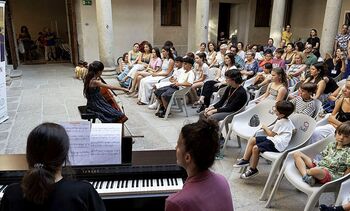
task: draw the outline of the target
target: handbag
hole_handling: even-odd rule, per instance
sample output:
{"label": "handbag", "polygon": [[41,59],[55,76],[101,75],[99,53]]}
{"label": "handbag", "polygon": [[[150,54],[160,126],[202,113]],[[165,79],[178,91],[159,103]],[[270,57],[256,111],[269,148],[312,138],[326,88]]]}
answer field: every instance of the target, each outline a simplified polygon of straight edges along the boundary
{"label": "handbag", "polygon": [[260,120],[258,115],[256,114],[254,114],[249,121],[249,126],[254,127],[256,127],[260,125]]}

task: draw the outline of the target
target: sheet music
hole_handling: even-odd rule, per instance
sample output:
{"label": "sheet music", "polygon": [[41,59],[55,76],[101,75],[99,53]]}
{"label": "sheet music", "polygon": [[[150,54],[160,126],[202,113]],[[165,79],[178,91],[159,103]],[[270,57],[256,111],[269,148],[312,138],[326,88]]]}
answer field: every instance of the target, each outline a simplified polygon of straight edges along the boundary
{"label": "sheet music", "polygon": [[121,164],[121,151],[122,129],[122,124],[115,124],[109,123],[111,124],[92,124],[90,135],[91,151],[91,160],[90,164]]}
{"label": "sheet music", "polygon": [[91,152],[90,135],[90,131],[91,123],[87,121],[81,121],[79,122],[69,122],[61,123],[61,124],[65,129],[70,139],[69,161],[71,165],[89,165],[90,163],[91,157],[90,159]]}

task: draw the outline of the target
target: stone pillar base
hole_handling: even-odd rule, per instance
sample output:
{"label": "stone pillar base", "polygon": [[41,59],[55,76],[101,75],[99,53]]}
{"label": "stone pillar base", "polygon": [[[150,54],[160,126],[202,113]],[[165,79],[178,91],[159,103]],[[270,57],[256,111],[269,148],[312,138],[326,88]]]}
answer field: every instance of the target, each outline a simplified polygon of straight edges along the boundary
{"label": "stone pillar base", "polygon": [[115,67],[105,67],[102,73],[103,78],[104,77],[108,77],[115,78],[117,74],[116,69]]}

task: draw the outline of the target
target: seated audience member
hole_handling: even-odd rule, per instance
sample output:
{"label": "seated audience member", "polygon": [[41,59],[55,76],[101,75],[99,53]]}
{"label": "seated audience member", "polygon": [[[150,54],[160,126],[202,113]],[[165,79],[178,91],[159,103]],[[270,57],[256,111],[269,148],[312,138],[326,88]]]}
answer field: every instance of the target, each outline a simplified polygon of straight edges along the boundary
{"label": "seated audience member", "polygon": [[192,69],[194,63],[193,59],[189,57],[185,57],[182,61],[183,61],[183,67],[176,79],[172,78],[170,79],[171,85],[157,89],[154,93],[157,98],[160,105],[159,111],[155,114],[160,118],[164,118],[168,104],[174,92],[180,89],[187,87],[191,87],[193,83],[195,77],[193,72]]}
{"label": "seated audience member", "polygon": [[62,177],[62,167],[68,162],[69,142],[69,138],[64,128],[58,124],[52,123],[42,123],[31,131],[27,139],[26,156],[29,170],[26,173],[19,184],[12,184],[7,187],[2,198],[0,206],[0,211],[27,210],[45,210],[49,211],[62,210],[87,211],[97,210],[104,211],[105,207],[99,195],[91,184],[86,181],[78,181]]}
{"label": "seated audience member", "polygon": [[307,66],[303,63],[302,53],[295,53],[293,62],[290,66],[287,71],[288,81],[289,87],[293,87],[294,86],[301,81],[300,78],[301,74],[305,72]]}
{"label": "seated audience member", "polygon": [[320,40],[317,36],[317,30],[315,29],[311,29],[309,38],[307,40],[306,45],[311,44],[314,49],[319,49],[320,44]]}
{"label": "seated audience member", "polygon": [[100,89],[103,88],[112,90],[116,90],[129,91],[125,88],[119,87],[106,84],[101,81],[101,77],[104,66],[100,61],[95,61],[88,65],[88,73],[85,78],[84,83],[84,89],[83,91],[84,95],[87,99],[87,110],[95,114],[100,121],[104,123],[123,123],[128,119],[122,111],[115,108],[108,102],[100,92]]}
{"label": "seated audience member", "polygon": [[241,69],[243,69],[245,65],[244,59],[243,59],[239,56],[237,55],[238,49],[236,46],[231,46],[230,49],[230,51],[234,56],[235,61],[234,61],[236,68]]}
{"label": "seated audience member", "polygon": [[209,168],[213,165],[216,153],[219,148],[219,143],[218,126],[216,122],[211,120],[206,120],[200,119],[198,122],[185,125],[181,130],[177,144],[176,149],[177,164],[185,168],[188,175],[182,190],[169,196],[166,200],[165,205],[165,211],[227,211],[233,211],[233,206],[232,199],[228,182],[224,177],[209,170]]}
{"label": "seated audience member", "polygon": [[325,66],[323,62],[318,62],[310,66],[310,76],[306,79],[304,83],[309,82],[317,84],[317,88],[315,96],[312,98],[316,99],[320,99],[322,101],[320,102],[325,102],[329,94],[336,90],[338,86],[332,78],[328,78],[325,74]]}
{"label": "seated audience member", "polygon": [[346,65],[345,64],[346,57],[339,47],[338,49],[337,47],[335,59],[334,57],[333,59],[332,56],[328,53],[326,53],[326,57],[325,57],[324,61],[327,66],[327,75],[330,77],[334,78],[340,74],[345,72]]}
{"label": "seated audience member", "polygon": [[277,49],[275,48],[277,47],[273,46],[274,42],[273,38],[269,38],[266,46],[264,46],[264,53],[268,48],[271,52],[272,53]]}
{"label": "seated audience member", "polygon": [[220,49],[217,53],[215,59],[214,65],[211,67],[216,67],[221,68],[224,64],[224,59],[226,52],[228,48],[227,44],[222,44],[220,45]]}
{"label": "seated audience member", "polygon": [[295,108],[295,112],[298,113],[304,114],[310,116],[314,116],[316,110],[316,106],[315,101],[312,97],[313,93],[314,95],[317,88],[317,85],[313,83],[303,83],[300,87],[300,92],[301,92],[300,96],[298,96],[292,99],[291,102],[294,104]]}
{"label": "seated audience member", "polygon": [[259,45],[257,45],[253,44],[251,49],[255,54],[255,55],[254,59],[258,61],[259,62],[263,60],[264,56],[263,46]]}
{"label": "seated audience member", "polygon": [[262,72],[265,64],[268,63],[272,64],[272,52],[269,50],[268,50],[264,52],[264,56],[263,61],[262,59],[259,63],[259,72]]}
{"label": "seated audience member", "polygon": [[152,93],[153,85],[155,85],[159,80],[164,78],[168,76],[172,73],[174,66],[174,58],[172,53],[169,47],[165,46],[162,49],[162,56],[163,60],[162,62],[161,71],[156,72],[151,75],[141,79],[139,86],[138,98],[139,102],[143,103],[144,104],[149,104],[150,98]]}
{"label": "seated audience member", "polygon": [[238,42],[237,45],[237,55],[240,56],[244,61],[246,58],[244,48],[244,44],[242,42]]}
{"label": "seated audience member", "polygon": [[282,68],[273,68],[271,72],[271,82],[268,86],[266,91],[261,97],[260,96],[256,102],[257,103],[261,102],[265,99],[269,99],[276,100],[276,102],[285,99],[288,92],[288,83],[285,72]]}
{"label": "seated audience member", "polygon": [[281,48],[277,48],[275,52],[275,56],[272,60],[272,64],[273,68],[274,68],[278,67],[284,69],[282,70],[286,70],[286,67],[284,59],[282,59],[282,56],[284,52],[285,51]]}
{"label": "seated audience member", "polygon": [[130,70],[127,76],[128,77],[123,80],[127,80],[127,78],[132,78],[130,79],[135,80],[132,84],[131,88],[130,89],[129,94],[134,92],[137,93],[137,86],[139,85],[139,81],[136,80],[139,75],[139,74],[136,73],[139,71],[145,70],[149,65],[150,60],[152,56],[152,46],[149,42],[145,41],[143,43],[143,48],[141,56],[138,59],[138,60]]}
{"label": "seated audience member", "polygon": [[295,43],[295,52],[298,53],[302,53],[303,57],[304,60],[304,57],[303,52],[305,48],[303,42],[298,41],[298,42]]}
{"label": "seated audience member", "polygon": [[305,47],[304,51],[303,52],[304,58],[304,62],[307,66],[308,70],[309,69],[311,65],[315,64],[317,62],[317,58],[313,53],[313,48],[311,44],[307,44]]}
{"label": "seated audience member", "polygon": [[266,85],[269,83],[270,83],[271,79],[272,64],[270,63],[266,63],[264,66],[263,72],[261,72],[257,73],[256,77],[252,85],[248,86],[247,89],[250,90],[257,90]]}
{"label": "seated audience member", "polygon": [[[208,80],[209,68],[206,62],[206,55],[203,53],[197,53],[195,57],[195,63],[194,68],[193,70],[195,75],[195,79],[191,87],[189,94],[190,101],[191,103],[196,102],[198,101],[197,89],[200,89],[207,80]],[[194,103],[192,107],[195,108],[198,106],[196,105],[198,104]]]}
{"label": "seated audience member", "polygon": [[242,74],[242,79],[248,79],[253,77],[258,71],[258,62],[254,59],[255,55],[252,51],[249,50],[245,55],[246,55],[246,60],[245,64],[244,69],[239,72]]}
{"label": "seated audience member", "polygon": [[286,43],[290,43],[292,41],[292,37],[293,33],[291,31],[291,25],[286,25],[283,31],[282,30],[282,35],[281,39],[286,41]]}
{"label": "seated audience member", "polygon": [[290,66],[290,65],[294,63],[294,58],[295,54],[294,49],[295,51],[295,47],[293,43],[288,43],[285,50],[284,54],[282,55],[282,59],[284,59],[285,63],[289,68]]}
{"label": "seated audience member", "polygon": [[122,57],[122,61],[120,65],[119,63],[119,70],[120,74],[117,76],[117,80],[118,80],[120,85],[125,88],[128,88],[131,82],[131,78],[128,78],[128,79],[124,81],[124,79],[127,75],[129,72],[128,60],[128,53],[124,53]]}
{"label": "seated audience member", "polygon": [[[328,97],[328,101],[323,104],[323,106],[324,112],[329,113],[331,113],[333,111],[335,104],[336,100],[343,96],[343,92],[345,88],[346,84],[342,85],[344,86],[339,87],[333,92]],[[346,80],[350,80],[349,76]]]}
{"label": "seated audience member", "polygon": [[140,51],[140,44],[138,43],[134,43],[133,48],[133,49],[128,52],[128,65],[130,70],[139,60],[139,57],[140,59],[142,53]]}
{"label": "seated audience member", "polygon": [[245,173],[241,174],[240,179],[246,179],[251,178],[255,176],[259,173],[258,169],[256,168],[258,164],[260,151],[262,153],[266,151],[275,152],[283,152],[287,147],[292,137],[292,133],[295,128],[291,120],[288,118],[290,114],[292,114],[294,110],[294,106],[291,102],[285,101],[278,101],[275,106],[276,112],[277,120],[272,130],[267,127],[266,125],[262,125],[261,129],[262,128],[266,134],[266,136],[251,137],[248,142],[243,158],[239,159],[237,163],[232,166],[238,168],[250,166]]}
{"label": "seated audience member", "polygon": [[243,107],[247,101],[247,94],[243,86],[241,86],[243,81],[240,72],[237,70],[232,70],[232,69],[225,72],[226,82],[228,86],[225,91],[220,101],[210,106],[200,113],[200,118],[208,118],[213,119],[217,121],[221,121],[228,115],[232,113],[237,111]]}
{"label": "seated audience member", "polygon": [[207,63],[209,67],[209,68],[214,67],[216,62],[215,59],[217,54],[216,49],[216,47],[214,43],[212,42],[208,42],[208,52]]}
{"label": "seated audience member", "polygon": [[87,67],[88,63],[84,61],[80,60],[78,63],[78,66],[76,66],[75,71],[75,75],[77,79],[83,80],[85,77],[88,71]]}
{"label": "seated audience member", "polygon": [[349,173],[350,171],[350,121],[346,121],[338,126],[335,132],[335,142],[329,143],[325,149],[320,153],[322,157],[319,161],[316,161],[299,151],[293,153],[296,168],[298,169],[302,177],[303,181],[311,186],[314,186],[316,182],[320,184],[324,184],[337,179]]}
{"label": "seated audience member", "polygon": [[221,88],[225,86],[226,86],[225,73],[227,71],[231,69],[237,69],[235,65],[234,54],[228,52],[225,56],[225,64],[221,69],[221,73],[213,80],[206,81],[203,86],[202,90],[201,95],[197,103],[199,105],[201,105],[199,109],[198,108],[197,113],[199,113],[209,106],[211,97],[213,93],[217,91]]}
{"label": "seated audience member", "polygon": [[334,134],[337,127],[343,122],[350,120],[350,80],[347,80],[346,83],[345,88],[343,91],[343,95],[336,101],[335,106],[332,113],[328,118],[328,124],[316,127],[309,141],[310,144],[318,141],[329,136],[330,135]]}
{"label": "seated audience member", "polygon": [[200,44],[200,46],[199,50],[196,51],[195,54],[202,53],[203,53],[207,56],[205,57],[208,57],[208,52],[206,50],[206,42],[205,44],[204,42]]}

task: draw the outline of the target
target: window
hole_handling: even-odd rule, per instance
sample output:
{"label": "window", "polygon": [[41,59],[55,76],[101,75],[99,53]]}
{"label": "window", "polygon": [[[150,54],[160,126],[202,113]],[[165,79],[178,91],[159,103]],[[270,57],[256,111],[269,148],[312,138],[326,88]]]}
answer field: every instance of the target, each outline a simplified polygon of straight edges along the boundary
{"label": "window", "polygon": [[257,0],[256,5],[255,23],[255,27],[269,27],[270,25],[270,21],[272,4],[272,0]]}
{"label": "window", "polygon": [[181,0],[161,0],[161,25],[164,26],[181,26]]}
{"label": "window", "polygon": [[345,19],[344,24],[347,24],[349,27],[350,21],[350,12],[348,11],[346,11],[345,15]]}

